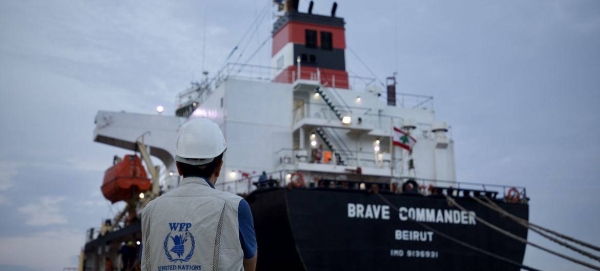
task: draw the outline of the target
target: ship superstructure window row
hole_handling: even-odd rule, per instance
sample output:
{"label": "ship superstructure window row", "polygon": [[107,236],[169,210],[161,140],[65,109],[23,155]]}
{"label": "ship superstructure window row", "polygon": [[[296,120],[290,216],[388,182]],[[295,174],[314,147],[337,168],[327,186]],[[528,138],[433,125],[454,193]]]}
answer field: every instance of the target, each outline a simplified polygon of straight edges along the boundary
{"label": "ship superstructure window row", "polygon": [[[315,30],[306,29],[305,32],[305,44],[306,48],[312,48],[314,49],[319,48],[318,38],[317,31]],[[332,32],[323,31],[320,31],[320,49],[329,51],[333,50]]]}
{"label": "ship superstructure window row", "polygon": [[316,63],[316,56],[312,54],[301,54],[300,56],[302,64],[303,63],[312,63],[312,64]]}

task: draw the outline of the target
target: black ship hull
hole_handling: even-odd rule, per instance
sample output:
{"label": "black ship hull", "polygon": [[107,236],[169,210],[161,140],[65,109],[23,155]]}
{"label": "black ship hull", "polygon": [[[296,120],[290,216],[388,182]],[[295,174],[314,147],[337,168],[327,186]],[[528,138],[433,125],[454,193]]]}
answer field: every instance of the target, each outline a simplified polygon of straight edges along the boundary
{"label": "black ship hull", "polygon": [[[523,263],[525,245],[475,221],[468,213],[449,206],[444,197],[383,193],[383,197],[400,209],[395,210],[384,202],[379,195],[357,190],[325,189],[300,189],[292,190],[275,188],[255,191],[247,199],[252,209],[259,248],[258,271],[281,270],[331,271],[343,270],[521,270],[517,266],[495,259],[446,239],[424,228],[410,219],[410,217],[435,229],[469,244],[518,263]],[[527,230],[508,219],[468,198],[455,198],[458,203],[479,217],[523,238],[527,239]],[[528,204],[515,204],[498,201],[498,205],[512,214],[528,220]]]}

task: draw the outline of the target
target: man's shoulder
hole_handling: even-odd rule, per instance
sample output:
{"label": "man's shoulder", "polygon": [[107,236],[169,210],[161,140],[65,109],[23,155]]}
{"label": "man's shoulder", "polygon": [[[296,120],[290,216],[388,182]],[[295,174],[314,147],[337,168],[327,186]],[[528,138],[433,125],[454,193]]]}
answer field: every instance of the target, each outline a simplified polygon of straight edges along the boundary
{"label": "man's shoulder", "polygon": [[164,195],[162,195],[153,199],[144,206],[142,212],[142,216],[143,216],[147,213],[151,212],[153,209],[158,208],[155,206],[159,205],[159,207],[161,203],[164,199]]}
{"label": "man's shoulder", "polygon": [[158,198],[155,198],[157,199],[152,200],[145,205],[147,206],[144,206],[142,212],[141,211],[142,218],[146,217],[149,212],[153,209],[155,202]]}
{"label": "man's shoulder", "polygon": [[235,194],[218,190],[215,189],[215,195],[228,201],[237,202],[238,202],[244,199],[243,198]]}

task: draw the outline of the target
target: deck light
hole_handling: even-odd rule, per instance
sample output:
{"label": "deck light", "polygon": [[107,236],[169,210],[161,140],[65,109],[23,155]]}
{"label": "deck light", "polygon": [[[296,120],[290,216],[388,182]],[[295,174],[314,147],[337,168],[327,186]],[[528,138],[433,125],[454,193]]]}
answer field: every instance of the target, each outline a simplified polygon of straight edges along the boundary
{"label": "deck light", "polygon": [[351,122],[351,117],[349,116],[344,116],[342,119],[342,123],[345,124],[350,124]]}
{"label": "deck light", "polygon": [[312,140],[311,142],[311,146],[314,147],[316,147],[317,143],[315,140]]}
{"label": "deck light", "polygon": [[316,136],[313,132],[310,137],[311,140],[314,140]]}
{"label": "deck light", "polygon": [[314,98],[318,98],[319,97],[319,93],[315,92],[314,94]]}
{"label": "deck light", "polygon": [[139,196],[140,199],[144,199],[145,196],[144,193],[140,193]]}
{"label": "deck light", "polygon": [[373,142],[374,152],[376,153],[380,151],[380,140],[378,139]]}
{"label": "deck light", "polygon": [[230,173],[230,177],[231,179],[235,179],[236,177],[236,172],[232,170]]}
{"label": "deck light", "polygon": [[139,245],[142,243],[139,241],[137,241],[136,244]]}
{"label": "deck light", "polygon": [[361,98],[362,97],[358,96],[357,95],[356,102],[361,102]]}
{"label": "deck light", "polygon": [[169,175],[172,176],[175,174],[173,172],[169,172]]}
{"label": "deck light", "polygon": [[164,111],[164,107],[159,105],[156,109],[159,114],[163,112]]}

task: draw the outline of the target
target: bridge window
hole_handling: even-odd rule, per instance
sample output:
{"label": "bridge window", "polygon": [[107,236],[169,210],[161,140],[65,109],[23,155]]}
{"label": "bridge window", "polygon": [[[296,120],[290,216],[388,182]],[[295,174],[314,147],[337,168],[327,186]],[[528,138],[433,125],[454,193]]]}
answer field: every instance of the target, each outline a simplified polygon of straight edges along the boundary
{"label": "bridge window", "polygon": [[302,63],[306,63],[308,60],[308,58],[306,54],[301,54],[301,61]]}
{"label": "bridge window", "polygon": [[306,29],[305,31],[306,45],[307,48],[317,48],[317,31],[313,30]]}
{"label": "bridge window", "polygon": [[321,34],[321,49],[326,50],[331,50],[333,49],[332,44],[332,33],[330,32],[325,32],[323,31],[319,34]]}

